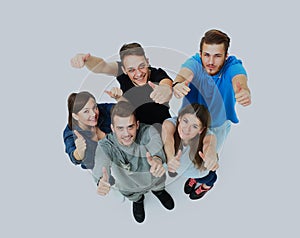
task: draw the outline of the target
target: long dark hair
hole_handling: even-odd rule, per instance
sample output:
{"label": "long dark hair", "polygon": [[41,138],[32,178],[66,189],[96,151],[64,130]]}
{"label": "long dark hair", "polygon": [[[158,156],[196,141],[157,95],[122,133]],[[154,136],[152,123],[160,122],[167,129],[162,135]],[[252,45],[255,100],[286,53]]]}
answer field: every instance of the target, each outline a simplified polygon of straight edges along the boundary
{"label": "long dark hair", "polygon": [[177,154],[178,150],[182,148],[182,146],[181,139],[178,132],[179,118],[182,118],[183,115],[188,114],[192,114],[196,116],[201,122],[202,123],[202,127],[204,128],[200,135],[199,134],[192,139],[191,139],[189,156],[194,165],[201,170],[204,170],[203,161],[203,159],[199,156],[198,151],[204,152],[203,151],[203,140],[206,134],[207,130],[207,129],[210,125],[211,121],[210,115],[207,108],[203,105],[197,103],[193,103],[189,105],[188,105],[182,109],[179,113],[176,125],[176,128],[174,136],[174,142],[175,154]]}
{"label": "long dark hair", "polygon": [[90,93],[86,91],[81,91],[83,92],[75,93],[71,93],[69,96],[67,101],[68,105],[68,125],[72,130],[74,125],[78,125],[78,122],[72,117],[72,113],[73,113],[77,114],[86,104],[90,98],[94,99],[96,101],[95,97]]}

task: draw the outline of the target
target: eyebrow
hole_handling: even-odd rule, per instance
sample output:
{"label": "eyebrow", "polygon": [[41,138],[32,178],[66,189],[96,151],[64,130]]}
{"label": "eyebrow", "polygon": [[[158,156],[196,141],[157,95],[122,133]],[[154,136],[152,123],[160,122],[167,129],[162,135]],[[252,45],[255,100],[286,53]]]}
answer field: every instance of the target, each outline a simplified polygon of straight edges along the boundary
{"label": "eyebrow", "polygon": [[[137,67],[137,68],[140,67],[142,65],[146,65],[146,62],[144,62],[140,63]],[[130,65],[127,69],[127,70],[136,69],[136,68],[135,68],[131,66]]]}

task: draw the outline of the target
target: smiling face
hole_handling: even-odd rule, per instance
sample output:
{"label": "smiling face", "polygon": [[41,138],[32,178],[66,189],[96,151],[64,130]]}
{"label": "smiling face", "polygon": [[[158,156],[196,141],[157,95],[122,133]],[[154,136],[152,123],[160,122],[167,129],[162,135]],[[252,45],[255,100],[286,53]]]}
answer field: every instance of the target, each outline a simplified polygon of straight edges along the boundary
{"label": "smiling face", "polygon": [[190,140],[197,136],[198,135],[203,131],[202,123],[201,122],[194,114],[186,113],[178,119],[179,123],[178,124],[178,132],[181,139],[184,143],[184,144],[188,144]]}
{"label": "smiling face", "polygon": [[139,123],[136,119],[134,115],[130,115],[129,117],[122,117],[115,115],[113,119],[113,123],[111,126],[112,131],[116,134],[117,139],[120,144],[125,146],[129,146],[135,141],[137,133],[137,131],[139,127]]}
{"label": "smiling face", "polygon": [[99,111],[96,103],[94,99],[93,98],[89,98],[88,102],[85,105],[78,113],[72,113],[72,117],[77,121],[78,125],[81,129],[85,130],[89,129],[89,128],[97,125],[99,115]]}
{"label": "smiling face", "polygon": [[227,59],[227,54],[225,53],[225,49],[224,44],[208,44],[204,43],[202,47],[202,51],[200,51],[200,58],[201,56],[203,66],[209,75],[214,75],[218,73],[220,71],[224,64],[226,59]]}
{"label": "smiling face", "polygon": [[135,85],[141,86],[146,84],[148,80],[149,76],[150,73],[148,68],[149,64],[147,59],[143,56],[133,55],[128,55],[124,57],[122,69],[124,73],[128,75],[128,76]]}

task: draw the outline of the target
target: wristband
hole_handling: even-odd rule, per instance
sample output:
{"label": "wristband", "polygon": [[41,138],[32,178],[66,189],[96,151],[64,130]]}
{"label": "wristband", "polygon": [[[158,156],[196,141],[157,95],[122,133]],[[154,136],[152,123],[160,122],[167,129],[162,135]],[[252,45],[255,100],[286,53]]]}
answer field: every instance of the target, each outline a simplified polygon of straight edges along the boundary
{"label": "wristband", "polygon": [[172,88],[173,87],[179,83],[181,82],[176,82],[172,84]]}
{"label": "wristband", "polygon": [[162,163],[162,159],[158,156],[154,155],[153,157],[152,155],[152,159],[159,159]]}

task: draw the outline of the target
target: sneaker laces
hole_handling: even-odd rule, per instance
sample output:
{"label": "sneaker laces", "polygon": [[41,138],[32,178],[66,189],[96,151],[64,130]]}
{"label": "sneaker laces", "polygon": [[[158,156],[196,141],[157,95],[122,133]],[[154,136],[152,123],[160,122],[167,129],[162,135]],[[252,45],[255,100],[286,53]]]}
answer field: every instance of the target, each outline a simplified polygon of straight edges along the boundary
{"label": "sneaker laces", "polygon": [[195,191],[195,192],[198,196],[201,192],[205,192],[209,190],[210,190],[211,187],[206,189],[204,187],[203,189],[203,184],[201,184]]}
{"label": "sneaker laces", "polygon": [[188,185],[191,187],[195,186],[193,185],[197,183],[198,182],[194,179],[192,177],[189,181]]}

